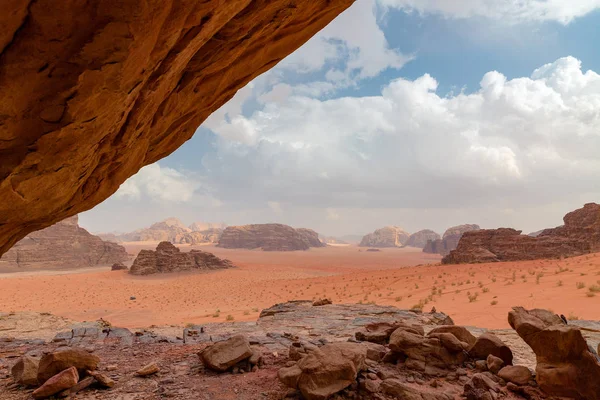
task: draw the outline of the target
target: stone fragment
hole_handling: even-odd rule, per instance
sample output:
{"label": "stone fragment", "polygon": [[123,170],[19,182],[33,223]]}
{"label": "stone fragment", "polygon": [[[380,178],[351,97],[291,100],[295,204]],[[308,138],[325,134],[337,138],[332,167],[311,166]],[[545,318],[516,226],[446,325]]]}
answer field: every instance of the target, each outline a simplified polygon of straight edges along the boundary
{"label": "stone fragment", "polygon": [[532,374],[530,370],[526,367],[522,366],[505,366],[498,372],[498,376],[508,382],[511,382],[518,385],[526,385],[532,378]]}
{"label": "stone fragment", "polygon": [[486,332],[477,338],[477,341],[469,351],[469,355],[475,359],[486,360],[489,355],[491,354],[502,359],[505,365],[512,365],[513,355],[509,347],[504,344],[496,335]]}
{"label": "stone fragment", "polygon": [[92,377],[90,376],[87,377],[81,380],[74,386],[58,394],[57,397],[62,397],[60,398],[68,397],[81,391],[85,389],[97,381]]}
{"label": "stone fragment", "polygon": [[107,388],[111,388],[115,385],[115,381],[106,375],[96,371],[88,371],[90,370],[86,371],[88,375],[92,376],[100,385]]}
{"label": "stone fragment", "polygon": [[223,372],[232,367],[239,362],[247,359],[251,357],[253,353],[251,349],[247,338],[242,335],[236,335],[224,341],[218,342],[208,347],[199,353],[199,356],[207,367],[216,371]]}
{"label": "stone fragment", "polygon": [[313,306],[319,306],[328,305],[332,304],[332,301],[330,299],[326,298],[322,299],[320,299],[313,302]]}
{"label": "stone fragment", "polygon": [[499,391],[499,385],[484,373],[477,373],[464,385],[464,394],[468,400],[492,400],[496,399],[496,395]]}
{"label": "stone fragment", "polygon": [[37,378],[39,383],[41,384],[60,372],[71,367],[75,367],[82,376],[86,370],[96,370],[97,366],[100,361],[99,357],[86,351],[85,349],[74,347],[61,347],[53,352],[43,355],[40,361]]}
{"label": "stone fragment", "polygon": [[160,370],[159,366],[155,363],[149,363],[137,371],[136,374],[137,376],[142,377],[149,376],[154,374],[160,371]]}
{"label": "stone fragment", "polygon": [[453,325],[447,325],[441,326],[435,328],[430,331],[429,335],[433,335],[439,333],[450,333],[454,335],[457,339],[468,344],[470,347],[474,345],[477,339],[472,333],[468,331],[465,327]]}
{"label": "stone fragment", "polygon": [[36,357],[32,357],[27,355],[23,355],[11,369],[11,374],[15,382],[22,385],[31,386],[38,386],[38,380],[37,378],[40,359]]}
{"label": "stone fragment", "polygon": [[45,383],[32,393],[33,399],[44,399],[63,391],[63,390],[72,388],[78,383],[79,375],[76,367],[70,367],[53,376],[44,382]]}
{"label": "stone fragment", "polygon": [[504,363],[502,359],[491,354],[487,357],[486,364],[489,371],[495,374],[497,374],[504,365]]}

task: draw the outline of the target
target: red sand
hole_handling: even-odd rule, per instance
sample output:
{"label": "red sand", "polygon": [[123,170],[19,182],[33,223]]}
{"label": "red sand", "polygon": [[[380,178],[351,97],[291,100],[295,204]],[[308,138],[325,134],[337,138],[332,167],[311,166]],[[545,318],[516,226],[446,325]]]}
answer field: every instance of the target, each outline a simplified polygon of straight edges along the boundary
{"label": "red sand", "polygon": [[[207,273],[185,273],[139,277],[132,276],[122,271],[108,271],[104,267],[97,271],[66,274],[62,272],[51,275],[44,273],[2,275],[0,279],[0,310],[5,311],[43,311],[78,320],[94,320],[101,317],[119,326],[131,327],[223,321],[230,315],[235,320],[255,320],[261,309],[286,300],[328,297],[337,303],[371,302],[408,308],[421,303],[425,312],[433,307],[451,315],[457,324],[494,328],[508,328],[506,316],[512,306],[547,308],[571,318],[600,320],[600,293],[588,298],[589,286],[600,285],[600,253],[570,259],[449,266],[416,264],[439,263],[439,257],[422,253],[415,249],[384,249],[380,252],[366,252],[355,247],[330,247],[302,252],[269,252],[242,250],[231,250],[203,246],[199,247],[233,261],[239,268]],[[143,248],[153,248],[151,244],[128,246],[130,253]],[[584,288],[577,288],[578,281],[584,284]]]}

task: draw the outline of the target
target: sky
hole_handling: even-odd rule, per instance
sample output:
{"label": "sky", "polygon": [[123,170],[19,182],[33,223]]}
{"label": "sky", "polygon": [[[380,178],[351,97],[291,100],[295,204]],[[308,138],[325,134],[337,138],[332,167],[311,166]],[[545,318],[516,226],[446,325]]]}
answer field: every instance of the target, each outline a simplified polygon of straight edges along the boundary
{"label": "sky", "polygon": [[386,225],[397,225],[412,233],[424,228],[442,232],[453,224],[476,223],[484,228],[511,227],[529,232],[562,224],[562,215],[589,202],[600,202],[600,31],[600,0],[359,0],[297,51],[247,85],[200,126],[193,138],[171,155],[145,168],[125,182],[113,196],[80,216],[80,224],[93,232],[127,232],[173,216],[188,224],[196,221],[223,222],[229,225],[275,222],[314,229],[324,235],[364,234]]}

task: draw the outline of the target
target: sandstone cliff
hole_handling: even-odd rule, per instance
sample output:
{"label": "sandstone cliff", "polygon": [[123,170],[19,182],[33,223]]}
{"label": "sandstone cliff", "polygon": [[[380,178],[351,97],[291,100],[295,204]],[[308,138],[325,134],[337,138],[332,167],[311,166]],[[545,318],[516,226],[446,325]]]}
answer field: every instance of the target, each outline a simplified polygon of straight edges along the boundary
{"label": "sandstone cliff", "polygon": [[124,261],[129,258],[125,248],[115,243],[104,241],[98,237],[93,235],[78,225],[78,217],[74,216],[42,230],[33,232],[19,242],[0,258],[0,269],[34,269],[57,268],[77,268],[111,264]]}
{"label": "sandstone cliff", "polygon": [[218,246],[225,248],[261,249],[265,251],[284,251],[307,250],[311,247],[321,247],[325,245],[318,238],[318,234],[312,230],[306,229],[295,229],[289,226],[281,224],[252,224],[254,225],[234,226],[229,226],[223,232],[219,240]]}
{"label": "sandstone cliff", "polygon": [[374,247],[378,248],[393,247],[401,247],[405,245],[409,238],[409,234],[401,228],[396,226],[387,226],[364,236],[359,245],[361,247]]}
{"label": "sandstone cliff", "polygon": [[159,243],[155,251],[149,250],[141,250],[130,269],[130,273],[134,275],[146,275],[158,273],[180,272],[194,270],[206,270],[223,269],[233,267],[232,263],[228,260],[221,259],[211,253],[198,250],[192,250],[189,252],[182,252],[171,243],[166,241]]}
{"label": "sandstone cliff", "polygon": [[425,229],[427,230],[422,230],[412,234],[408,239],[405,245],[424,249],[428,241],[433,241],[437,240],[441,238],[439,234],[431,230]]}
{"label": "sandstone cliff", "polygon": [[125,0],[118,2],[102,0],[83,1],[12,0],[3,2],[0,22],[0,192],[0,255],[28,234],[91,208],[113,194],[123,182],[145,165],[153,163],[170,154],[191,137],[202,122],[256,76],[268,70],[300,46],[352,4],[354,0]]}
{"label": "sandstone cliff", "polygon": [[466,224],[462,225],[456,226],[447,229],[441,239],[432,240],[427,242],[422,252],[434,254],[447,255],[458,246],[458,244],[462,236],[466,232],[475,231],[481,228],[475,224]]}
{"label": "sandstone cliff", "polygon": [[504,228],[467,232],[461,238],[457,248],[444,258],[442,262],[446,264],[469,263],[527,260],[547,258],[567,257],[600,251],[600,204],[590,203],[579,209],[569,213],[564,218],[565,224],[560,227],[544,230],[537,236],[522,235],[520,231],[508,228]]}

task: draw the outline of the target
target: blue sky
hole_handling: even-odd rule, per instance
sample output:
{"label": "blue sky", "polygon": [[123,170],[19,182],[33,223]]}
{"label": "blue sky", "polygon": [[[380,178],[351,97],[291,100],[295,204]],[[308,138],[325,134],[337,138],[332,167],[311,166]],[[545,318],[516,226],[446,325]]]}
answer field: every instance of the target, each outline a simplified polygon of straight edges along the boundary
{"label": "blue sky", "polygon": [[600,200],[600,154],[600,53],[596,49],[600,34],[600,0],[560,1],[525,1],[360,0],[298,51],[246,87],[199,128],[195,136],[172,155],[145,169],[125,183],[113,197],[81,216],[82,225],[93,231],[129,231],[174,215],[187,223],[200,221],[236,224],[274,222],[310,227],[329,235],[362,234],[384,225],[399,225],[410,231],[430,228],[441,232],[449,226],[464,223],[477,223],[485,227],[510,226],[527,231],[560,224],[564,213],[587,202]]}

